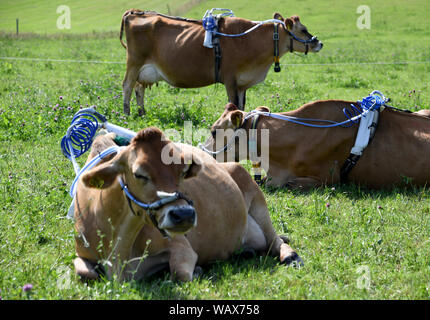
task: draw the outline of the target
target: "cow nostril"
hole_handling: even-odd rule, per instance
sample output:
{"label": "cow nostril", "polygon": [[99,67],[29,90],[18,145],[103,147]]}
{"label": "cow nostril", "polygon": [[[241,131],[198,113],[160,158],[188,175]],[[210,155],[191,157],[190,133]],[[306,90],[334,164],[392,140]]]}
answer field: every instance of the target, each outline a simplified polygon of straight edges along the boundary
{"label": "cow nostril", "polygon": [[182,221],[181,217],[178,213],[174,211],[170,211],[169,214],[169,216],[171,220],[174,224],[177,224],[181,222]]}
{"label": "cow nostril", "polygon": [[196,215],[194,208],[176,208],[178,209],[173,209],[169,211],[169,217],[172,223],[178,225],[176,224],[187,223],[194,223]]}

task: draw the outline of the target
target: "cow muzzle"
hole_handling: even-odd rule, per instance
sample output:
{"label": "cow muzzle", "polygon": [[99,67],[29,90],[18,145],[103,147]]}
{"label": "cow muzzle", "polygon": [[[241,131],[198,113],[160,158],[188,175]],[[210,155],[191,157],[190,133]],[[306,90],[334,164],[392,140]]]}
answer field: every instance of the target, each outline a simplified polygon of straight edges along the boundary
{"label": "cow muzzle", "polygon": [[197,224],[197,215],[195,210],[193,206],[187,205],[182,206],[170,206],[163,209],[158,222],[158,226],[159,228],[167,231],[168,233],[181,234],[185,233]]}
{"label": "cow muzzle", "polygon": [[[133,203],[145,210],[150,219],[154,225],[161,233],[165,237],[169,237],[169,233],[184,233],[197,224],[196,211],[193,206],[193,201],[180,192],[168,193],[160,191],[157,191],[157,195],[160,199],[153,202],[147,203],[138,200],[129,190],[127,184],[125,184],[121,177],[118,177],[118,181],[128,201],[131,212],[136,216],[140,215],[133,209],[132,204]],[[172,204],[178,200],[185,201],[188,205],[176,206]]]}
{"label": "cow muzzle", "polygon": [[317,41],[313,48],[312,49],[313,52],[319,52],[323,47],[323,43],[321,41]]}

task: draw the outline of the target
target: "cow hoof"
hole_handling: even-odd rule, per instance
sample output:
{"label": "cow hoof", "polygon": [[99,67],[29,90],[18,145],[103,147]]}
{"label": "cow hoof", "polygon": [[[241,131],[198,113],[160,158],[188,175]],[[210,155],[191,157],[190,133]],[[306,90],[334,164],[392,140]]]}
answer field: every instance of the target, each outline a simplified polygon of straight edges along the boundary
{"label": "cow hoof", "polygon": [[139,108],[138,113],[139,116],[143,116],[146,115],[146,112],[144,108],[142,107],[143,108]]}
{"label": "cow hoof", "polygon": [[255,258],[257,254],[256,255],[256,251],[253,248],[247,247],[241,250],[238,255],[240,259],[244,259],[246,260]]}
{"label": "cow hoof", "polygon": [[130,115],[130,106],[128,104],[124,104],[123,109],[124,114],[128,116]]}
{"label": "cow hoof", "polygon": [[290,239],[285,235],[279,235],[279,236],[284,243],[288,244],[290,243]]}
{"label": "cow hoof", "polygon": [[264,186],[266,184],[267,180],[267,176],[266,176],[262,178],[261,179],[257,184],[260,186]]}
{"label": "cow hoof", "polygon": [[99,275],[95,267],[96,265],[92,263],[85,259],[77,257],[74,261],[74,265],[76,274],[80,277],[81,281],[94,280],[98,279]]}
{"label": "cow hoof", "polygon": [[203,269],[199,266],[195,266],[195,268],[193,274],[193,280],[196,279],[200,278],[203,273]]}
{"label": "cow hoof", "polygon": [[284,264],[288,266],[298,267],[299,268],[304,266],[303,260],[300,257],[296,252],[291,252],[291,254],[284,258],[282,262],[281,260],[281,264]]}

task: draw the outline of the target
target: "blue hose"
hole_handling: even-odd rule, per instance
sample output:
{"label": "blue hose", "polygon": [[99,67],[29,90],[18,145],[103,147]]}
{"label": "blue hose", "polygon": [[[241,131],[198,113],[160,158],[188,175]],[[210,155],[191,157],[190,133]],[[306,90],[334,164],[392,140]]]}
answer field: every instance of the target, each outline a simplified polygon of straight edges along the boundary
{"label": "blue hose", "polygon": [[344,125],[345,127],[349,127],[355,124],[359,123],[359,119],[357,119],[357,115],[358,117],[363,111],[363,109],[362,108],[358,106],[358,107],[352,104],[351,104],[349,108],[345,108],[344,107],[343,112],[345,116],[349,121],[349,125]]}
{"label": "blue hose", "polygon": [[62,138],[61,142],[61,146],[62,152],[67,158],[71,160],[72,154],[74,158],[78,158],[88,150],[91,146],[93,140],[99,127],[98,120],[94,115],[86,113],[80,113],[75,115],[71,122],[71,125],[68,130],[66,135]]}
{"label": "blue hose", "polygon": [[[382,93],[376,90],[369,95],[369,96],[364,98],[360,101],[357,101],[361,107],[360,109],[355,106],[352,103],[350,109],[344,108],[343,111],[347,119],[347,120],[340,122],[330,120],[320,119],[299,118],[286,115],[278,114],[274,114],[270,112],[253,111],[244,118],[246,119],[254,116],[257,114],[259,114],[275,118],[310,127],[319,128],[330,128],[339,126],[344,127],[349,127],[354,124],[358,123],[361,118],[366,116],[370,111],[379,109],[388,101]],[[329,123],[327,124],[314,124],[310,122],[318,122]]]}

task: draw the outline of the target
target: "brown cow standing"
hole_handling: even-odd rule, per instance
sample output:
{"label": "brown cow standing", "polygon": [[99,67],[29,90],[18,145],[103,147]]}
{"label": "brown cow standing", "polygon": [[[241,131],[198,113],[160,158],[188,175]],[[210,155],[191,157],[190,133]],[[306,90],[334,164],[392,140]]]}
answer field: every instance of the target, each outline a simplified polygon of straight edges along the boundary
{"label": "brown cow standing", "polygon": [[[343,127],[325,128],[313,128],[267,116],[261,115],[257,124],[258,152],[261,153],[261,129],[269,129],[269,167],[267,171],[267,185],[276,187],[285,186],[304,188],[340,183],[340,170],[343,164],[348,157],[355,140],[358,128],[357,124],[347,128]],[[379,121],[375,135],[348,176],[349,181],[372,188],[392,187],[393,185],[410,184],[422,187],[430,182],[430,119],[424,116],[430,113],[424,111],[417,114],[384,109],[380,114]],[[355,103],[351,101],[335,100],[310,102],[293,111],[280,114],[301,118],[330,120],[340,122],[346,120],[342,110]],[[247,114],[229,103],[224,112],[212,127],[213,134],[218,129],[236,129],[242,127],[249,133],[251,121],[243,125],[243,120]],[[223,146],[214,146],[214,141],[211,137],[207,144],[212,144],[212,149],[219,149]],[[268,107],[258,107],[262,111],[269,111]]]}
{"label": "brown cow standing", "polygon": [[[171,143],[157,128],[149,128],[139,132],[129,146],[112,158],[98,165],[83,175],[79,182],[75,202],[76,254],[75,265],[76,273],[85,278],[97,278],[96,266],[99,262],[105,266],[108,277],[118,273],[121,279],[140,279],[166,266],[170,267],[171,273],[183,281],[192,280],[195,275],[196,264],[201,265],[212,261],[226,259],[241,248],[253,250],[278,257],[282,263],[301,262],[300,256],[275,233],[263,194],[246,170],[236,163],[219,164],[212,157],[192,146]],[[157,191],[172,192],[179,191],[194,202],[193,208],[181,198],[152,212],[155,218],[150,220],[149,212],[128,199],[123,191],[118,178],[123,179],[132,194],[142,202],[148,203],[157,200]],[[106,148],[114,145],[112,134],[97,137],[93,144],[89,160]],[[162,154],[171,156],[172,164],[166,164],[162,158]],[[171,239],[163,238],[159,230],[167,232]],[[187,165],[185,159],[191,159]],[[195,209],[196,217],[192,214]]]}
{"label": "brown cow standing", "polygon": [[[130,111],[130,99],[133,88],[135,88],[137,104],[140,106],[139,115],[144,115],[144,89],[159,81],[163,80],[176,87],[187,88],[196,88],[210,85],[216,82],[215,73],[215,57],[214,50],[203,46],[205,32],[201,21],[164,16],[155,12],[146,12],[133,9],[125,12],[122,19],[120,38],[123,45],[127,50],[127,69],[123,83],[123,101],[124,113],[128,115]],[[264,80],[274,60],[274,24],[263,25],[247,35],[237,38],[220,37],[220,43],[221,51],[220,82],[225,85],[229,101],[238,105],[240,109],[244,109],[247,89]],[[304,44],[292,38],[289,31],[300,39],[307,40],[312,38],[305,26],[300,23],[299,17],[295,16],[285,19],[277,12],[273,18],[284,21],[286,27],[279,26],[279,57],[289,51],[305,52],[308,48],[312,52],[318,52],[323,47],[322,43],[315,39],[308,47]],[[249,20],[233,17],[227,17],[219,19],[219,31],[228,34],[239,34],[253,27],[256,23]],[[124,29],[128,45],[123,44],[122,37]]]}

